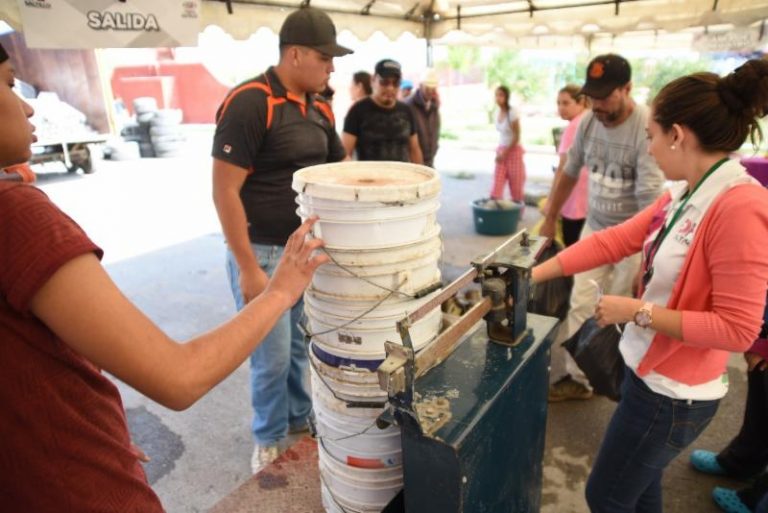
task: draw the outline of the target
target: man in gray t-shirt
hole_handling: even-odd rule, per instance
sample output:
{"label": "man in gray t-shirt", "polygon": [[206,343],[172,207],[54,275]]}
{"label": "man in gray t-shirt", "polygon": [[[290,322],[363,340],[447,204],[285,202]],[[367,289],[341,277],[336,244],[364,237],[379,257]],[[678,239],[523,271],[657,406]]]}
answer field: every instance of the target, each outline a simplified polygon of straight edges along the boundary
{"label": "man in gray t-shirt", "polygon": [[[557,219],[563,204],[575,186],[582,167],[586,166],[589,173],[587,219],[581,234],[582,238],[594,232],[623,222],[653,202],[662,192],[664,178],[656,163],[648,153],[645,131],[649,110],[631,99],[631,69],[628,62],[620,55],[608,54],[595,57],[588,66],[586,82],[581,91],[592,100],[592,111],[583,116],[572,146],[569,150],[564,170],[556,175],[548,203],[549,210],[540,231],[542,236],[553,237]],[[568,316],[558,329],[553,346],[557,350],[562,342],[570,338],[593,313],[597,292],[628,296],[632,294],[633,281],[639,269],[640,253],[615,264],[604,266],[575,276]],[[565,374],[559,372],[557,361],[553,365],[552,378],[562,377],[550,388],[549,401],[590,398],[592,393],[587,379],[567,353],[563,352],[565,359]]]}

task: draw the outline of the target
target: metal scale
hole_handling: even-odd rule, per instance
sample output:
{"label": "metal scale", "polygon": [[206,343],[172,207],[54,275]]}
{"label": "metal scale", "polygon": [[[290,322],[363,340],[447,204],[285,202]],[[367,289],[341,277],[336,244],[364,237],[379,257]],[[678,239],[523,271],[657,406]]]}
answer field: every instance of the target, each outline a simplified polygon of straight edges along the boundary
{"label": "metal scale", "polygon": [[[379,419],[380,425],[395,423],[401,427],[404,477],[404,489],[383,512],[426,513],[502,513],[539,511],[546,418],[551,335],[558,319],[527,313],[531,270],[548,239],[530,237],[523,229],[479,261],[472,262],[472,268],[444,289],[442,293],[398,323],[402,344],[386,342],[386,359],[377,370],[381,387],[388,393],[389,407]],[[473,281],[480,283],[483,298],[421,351],[414,353],[409,330],[414,323]]]}

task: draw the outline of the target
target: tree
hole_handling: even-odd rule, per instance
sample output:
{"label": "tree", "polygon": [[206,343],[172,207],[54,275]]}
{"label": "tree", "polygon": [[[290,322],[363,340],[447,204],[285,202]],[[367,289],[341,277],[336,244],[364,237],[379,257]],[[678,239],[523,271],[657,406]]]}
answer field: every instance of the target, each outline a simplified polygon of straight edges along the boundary
{"label": "tree", "polygon": [[507,85],[513,93],[520,95],[526,101],[530,101],[537,97],[545,97],[548,81],[548,75],[547,71],[531,64],[522,59],[519,51],[503,49],[495,53],[488,64],[486,71],[486,81],[492,88],[501,85]]}
{"label": "tree", "polygon": [[635,87],[648,87],[648,100],[652,100],[656,96],[663,86],[675,79],[696,72],[705,71],[709,71],[710,67],[710,60],[705,58],[701,58],[694,60],[670,59],[659,60],[646,58],[646,59],[631,62],[633,78],[633,83]]}
{"label": "tree", "polygon": [[[453,82],[453,75],[457,74],[461,78],[480,63],[480,49],[475,46],[464,46],[458,45],[448,47],[447,59],[443,61],[451,71],[451,82]],[[459,83],[463,83],[463,80],[460,78]]]}

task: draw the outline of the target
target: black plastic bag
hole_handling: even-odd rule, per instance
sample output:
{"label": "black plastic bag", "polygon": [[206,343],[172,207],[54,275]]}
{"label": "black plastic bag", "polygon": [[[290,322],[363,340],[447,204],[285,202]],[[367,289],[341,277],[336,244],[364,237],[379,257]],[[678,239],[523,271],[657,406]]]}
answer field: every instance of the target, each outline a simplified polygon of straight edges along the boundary
{"label": "black plastic bag", "polygon": [[571,338],[562,344],[570,354],[587,377],[595,393],[606,396],[617,402],[621,397],[620,390],[624,375],[625,365],[618,346],[621,335],[614,324],[600,328],[594,318],[589,318]]}
{"label": "black plastic bag", "polygon": [[[571,291],[573,284],[573,278],[569,276],[549,280],[545,282],[532,285],[530,290],[528,304],[528,312],[554,317],[562,321],[568,313]],[[553,240],[550,245],[542,251],[538,261],[543,262],[554,256],[562,249],[561,245]]]}

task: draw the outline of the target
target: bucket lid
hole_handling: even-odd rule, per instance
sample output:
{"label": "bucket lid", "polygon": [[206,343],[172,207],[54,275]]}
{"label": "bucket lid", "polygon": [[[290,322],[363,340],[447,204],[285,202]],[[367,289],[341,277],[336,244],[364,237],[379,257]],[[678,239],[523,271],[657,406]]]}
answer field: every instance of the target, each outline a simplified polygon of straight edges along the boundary
{"label": "bucket lid", "polygon": [[421,165],[399,162],[382,162],[367,161],[363,162],[342,162],[312,166],[301,169],[294,173],[292,187],[296,192],[314,197],[345,201],[376,202],[396,202],[403,201],[410,202],[435,196],[441,191],[439,177],[434,169]]}

